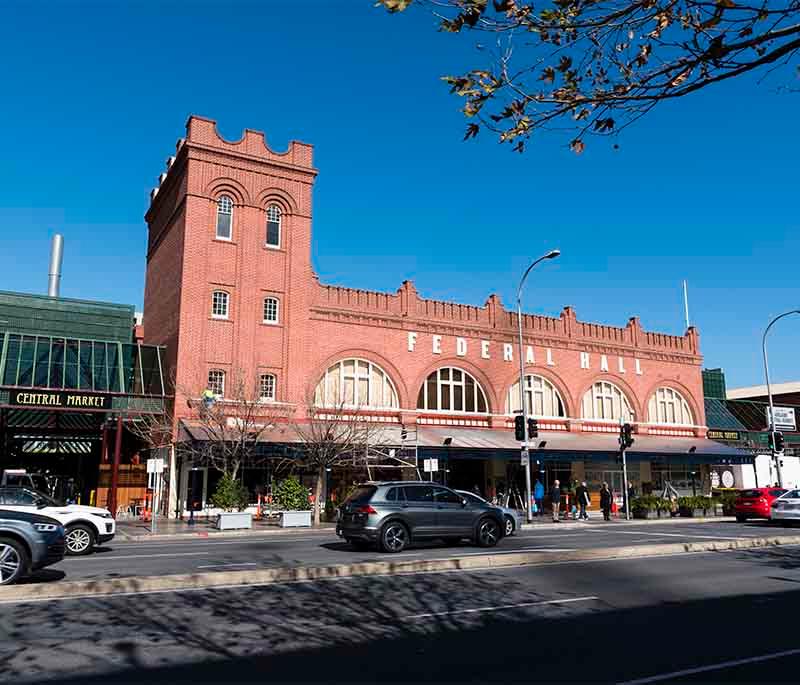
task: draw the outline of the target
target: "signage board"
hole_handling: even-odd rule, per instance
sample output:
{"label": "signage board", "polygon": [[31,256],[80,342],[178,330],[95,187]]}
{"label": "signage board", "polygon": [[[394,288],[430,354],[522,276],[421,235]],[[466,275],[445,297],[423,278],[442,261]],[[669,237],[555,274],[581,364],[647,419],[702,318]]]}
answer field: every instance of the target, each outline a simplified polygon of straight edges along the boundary
{"label": "signage board", "polygon": [[739,431],[721,430],[707,430],[707,438],[713,440],[719,440],[740,441],[741,436]]}
{"label": "signage board", "polygon": [[435,472],[439,470],[438,467],[438,459],[424,459],[424,472],[429,473]]}
{"label": "signage board", "polygon": [[[787,431],[797,431],[796,422],[795,409],[792,407],[779,407],[775,406],[774,411],[775,420],[774,422],[776,430]],[[767,428],[768,430],[771,423],[770,416],[770,409],[768,405],[766,408]]]}
{"label": "signage board", "polygon": [[163,473],[164,469],[164,458],[152,458],[147,460],[147,473],[153,473],[158,474]]}
{"label": "signage board", "polygon": [[87,409],[111,409],[111,396],[77,391],[12,390],[9,394],[11,405],[23,407],[72,409],[76,410]]}
{"label": "signage board", "polygon": [[529,456],[528,452],[522,452],[521,455],[521,462],[520,462],[522,466],[528,466],[529,464]]}

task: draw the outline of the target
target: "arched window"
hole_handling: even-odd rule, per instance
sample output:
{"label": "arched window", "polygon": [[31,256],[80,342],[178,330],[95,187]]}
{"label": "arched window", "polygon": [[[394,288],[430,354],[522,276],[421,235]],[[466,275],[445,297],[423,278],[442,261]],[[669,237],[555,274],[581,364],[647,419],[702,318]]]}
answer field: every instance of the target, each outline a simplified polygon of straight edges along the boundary
{"label": "arched window", "polygon": [[659,387],[650,399],[648,405],[649,423],[684,425],[694,425],[693,417],[687,401],[678,391],[668,387]]}
{"label": "arched window", "polygon": [[280,207],[274,204],[267,207],[266,238],[266,246],[280,248],[282,215]]}
{"label": "arched window", "polygon": [[224,397],[225,387],[225,371],[218,369],[210,369],[208,375],[208,380],[207,389],[211,391],[215,395],[219,397]]}
{"label": "arched window", "polygon": [[216,224],[216,238],[224,240],[231,240],[232,236],[232,218],[233,202],[229,196],[224,195],[219,198],[217,203]]}
{"label": "arched window", "polygon": [[488,413],[488,405],[485,394],[477,380],[468,373],[460,369],[452,367],[443,367],[430,374],[419,392],[417,404],[417,409],[455,412]]}
{"label": "arched window", "polygon": [[616,385],[607,381],[597,381],[583,396],[583,418],[589,419],[610,420],[618,421],[621,417],[625,422],[633,420],[633,412],[626,396]]}
{"label": "arched window", "polygon": [[279,302],[277,298],[273,297],[268,297],[264,299],[263,310],[263,323],[276,324],[279,322]]}
{"label": "arched window", "polygon": [[276,377],[272,374],[261,374],[259,378],[259,396],[262,401],[274,401],[276,397]]}
{"label": "arched window", "polygon": [[[537,417],[557,418],[566,416],[563,399],[550,381],[538,375],[526,375],[524,385],[526,410],[529,415]],[[519,380],[510,389],[508,399],[508,414],[520,412],[520,391]]]}
{"label": "arched window", "polygon": [[225,319],[229,318],[229,294],[224,291],[214,291],[212,294],[212,318]]}
{"label": "arched window", "polygon": [[390,378],[380,367],[367,360],[352,358],[342,360],[329,367],[319,382],[315,390],[315,404],[319,406],[342,406],[352,408],[399,408],[398,395]]}

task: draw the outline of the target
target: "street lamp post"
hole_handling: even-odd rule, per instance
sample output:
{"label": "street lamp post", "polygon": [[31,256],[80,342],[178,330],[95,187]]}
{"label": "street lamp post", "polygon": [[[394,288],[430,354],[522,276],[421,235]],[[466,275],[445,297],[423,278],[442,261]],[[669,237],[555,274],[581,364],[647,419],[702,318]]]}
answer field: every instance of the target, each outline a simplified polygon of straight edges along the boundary
{"label": "street lamp post", "polygon": [[800,314],[800,310],[790,310],[779,315],[772,319],[765,329],[762,339],[762,347],[765,376],[770,411],[769,422],[771,456],[775,465],[778,478],[778,484],[781,488],[783,483],[780,463],[780,459],[776,456],[775,445],[775,422],[774,407],[769,375],[767,351],[766,343],[767,335],[773,325],[779,320],[792,314]]}
{"label": "street lamp post", "polygon": [[520,282],[517,293],[517,303],[519,346],[518,354],[520,375],[519,379],[521,408],[523,417],[524,435],[525,439],[521,451],[521,462],[524,466],[526,485],[526,518],[528,523],[532,522],[531,497],[530,458],[528,444],[528,418],[525,400],[523,334],[521,299],[523,286],[531,270],[542,260],[557,258],[560,254],[560,250],[554,249],[532,262],[525,272]]}

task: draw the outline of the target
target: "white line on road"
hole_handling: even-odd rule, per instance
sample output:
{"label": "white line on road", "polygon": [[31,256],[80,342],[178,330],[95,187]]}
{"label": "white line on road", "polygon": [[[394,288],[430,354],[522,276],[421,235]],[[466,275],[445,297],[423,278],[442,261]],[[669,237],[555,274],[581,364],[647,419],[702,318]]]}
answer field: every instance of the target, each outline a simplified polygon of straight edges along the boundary
{"label": "white line on road", "polygon": [[264,537],[255,537],[247,538],[243,537],[235,540],[217,540],[200,537],[193,538],[188,540],[173,540],[144,542],[124,540],[120,540],[114,545],[116,548],[125,547],[134,547],[138,548],[149,547],[157,547],[181,545],[240,545],[271,544],[277,542],[296,542],[316,540],[320,541],[341,540],[333,535],[329,537],[321,535],[312,537],[271,539]]}
{"label": "white line on road", "polygon": [[792,649],[765,655],[721,662],[714,664],[671,672],[623,682],[618,685],[641,685],[668,680],[690,675],[718,670],[738,666],[762,662],[789,656],[800,655],[800,649]]}
{"label": "white line on road", "polygon": [[[92,561],[102,561],[111,562],[119,560],[151,558],[176,557],[208,555],[211,552],[204,552],[167,553],[115,556],[99,555],[92,557],[86,557],[81,560],[85,562]],[[76,559],[72,559],[69,561],[79,561]]]}
{"label": "white line on road", "polygon": [[489,607],[484,607],[468,609],[449,611],[411,615],[401,617],[401,620],[411,620],[455,615],[508,610],[512,609],[547,605],[562,604],[598,600],[598,596],[588,596],[584,597],[522,603]]}
{"label": "white line on road", "polygon": [[715,535],[693,535],[678,533],[660,533],[640,531],[617,531],[621,534],[634,535],[646,535],[660,537],[669,537],[690,538],[707,539],[730,540],[740,540],[744,538],[740,537],[730,537]]}
{"label": "white line on road", "polygon": [[242,562],[238,563],[225,563],[221,564],[201,565],[197,566],[197,568],[216,568],[221,567],[244,566],[255,566],[259,565],[255,562]]}

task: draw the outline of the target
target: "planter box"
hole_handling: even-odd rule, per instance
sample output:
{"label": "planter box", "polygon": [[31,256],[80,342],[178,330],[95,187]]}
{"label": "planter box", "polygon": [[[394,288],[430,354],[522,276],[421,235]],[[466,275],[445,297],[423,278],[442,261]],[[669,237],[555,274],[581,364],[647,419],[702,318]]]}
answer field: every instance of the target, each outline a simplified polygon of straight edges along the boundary
{"label": "planter box", "polygon": [[247,512],[225,512],[218,514],[216,527],[220,530],[248,529],[252,528],[252,514]]}
{"label": "planter box", "polygon": [[705,516],[704,510],[700,509],[694,509],[680,508],[680,517],[690,517],[701,518]]}
{"label": "planter box", "polygon": [[658,519],[659,515],[657,511],[639,511],[633,510],[633,518],[638,519]]}
{"label": "planter box", "polygon": [[311,527],[312,513],[309,509],[309,511],[283,511],[281,517],[281,527]]}

